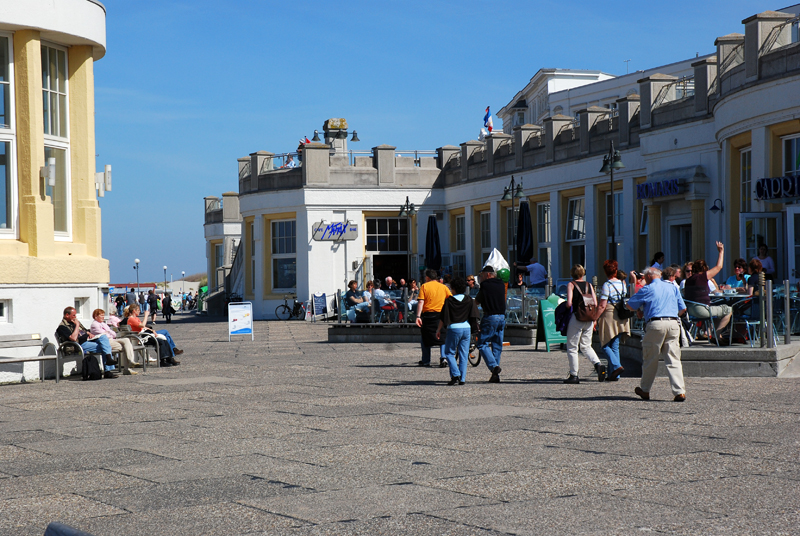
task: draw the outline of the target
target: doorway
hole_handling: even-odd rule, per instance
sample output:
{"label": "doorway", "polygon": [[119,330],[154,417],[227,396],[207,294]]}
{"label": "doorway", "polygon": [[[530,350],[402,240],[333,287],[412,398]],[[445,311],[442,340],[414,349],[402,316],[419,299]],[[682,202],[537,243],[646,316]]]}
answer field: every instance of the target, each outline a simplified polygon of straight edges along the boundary
{"label": "doorway", "polygon": [[693,260],[692,253],[692,228],[691,224],[679,224],[670,226],[670,235],[671,251],[667,262],[671,264],[673,263],[682,265]]}
{"label": "doorway", "polygon": [[374,279],[379,280],[383,286],[386,276],[391,276],[393,280],[398,281],[402,278],[408,281],[409,257],[407,254],[380,254],[371,256],[372,262],[372,272]]}
{"label": "doorway", "polygon": [[[740,251],[744,259],[748,261],[758,255],[758,247],[763,244],[767,246],[769,256],[773,259],[777,272],[774,279],[780,282],[783,278],[783,269],[787,264],[784,259],[785,254],[793,255],[795,250],[793,243],[790,243],[788,247],[784,248],[783,233],[785,228],[782,221],[783,213],[779,212],[764,212],[760,213],[740,213]],[[790,218],[787,223],[793,225],[794,221]],[[792,213],[787,208],[787,216]]]}

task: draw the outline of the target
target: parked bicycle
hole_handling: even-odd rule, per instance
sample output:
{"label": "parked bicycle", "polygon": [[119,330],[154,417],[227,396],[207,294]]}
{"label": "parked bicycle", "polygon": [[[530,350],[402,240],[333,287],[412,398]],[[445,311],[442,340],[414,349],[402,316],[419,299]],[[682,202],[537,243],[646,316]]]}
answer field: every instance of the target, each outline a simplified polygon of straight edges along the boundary
{"label": "parked bicycle", "polygon": [[[284,304],[278,305],[275,311],[276,317],[281,320],[290,320],[294,318],[302,320],[306,315],[306,310],[302,302],[297,301],[296,296],[286,295],[284,297]],[[295,300],[292,307],[289,306],[288,300],[290,296]]]}

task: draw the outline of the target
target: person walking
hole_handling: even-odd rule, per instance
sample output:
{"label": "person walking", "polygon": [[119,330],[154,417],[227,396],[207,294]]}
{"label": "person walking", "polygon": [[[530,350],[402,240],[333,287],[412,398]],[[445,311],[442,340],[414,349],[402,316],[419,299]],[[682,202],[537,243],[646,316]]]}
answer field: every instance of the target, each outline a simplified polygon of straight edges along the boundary
{"label": "person walking", "polygon": [[480,330],[477,347],[491,373],[489,383],[500,383],[499,375],[502,370],[500,366],[505,325],[506,289],[504,283],[496,277],[494,267],[487,265],[481,270],[481,280],[480,289],[475,300],[483,308],[483,316],[480,322]]}
{"label": "person walking", "polygon": [[436,334],[437,339],[440,339],[441,330],[446,327],[447,331],[444,349],[445,356],[449,365],[451,378],[448,385],[465,385],[472,328],[477,328],[479,315],[476,303],[466,292],[467,286],[463,278],[457,277],[451,281],[451,287],[454,294],[446,299],[443,306]]}
{"label": "person walking", "polygon": [[627,294],[626,283],[618,278],[618,262],[614,260],[606,260],[602,266],[608,279],[602,286],[598,306],[599,315],[597,326],[601,347],[609,362],[610,370],[606,381],[617,381],[624,370],[620,360],[619,345],[622,337],[630,335],[629,320],[620,318],[616,307]]}
{"label": "person walking", "polygon": [[422,359],[418,362],[418,366],[431,367],[431,347],[440,345],[440,367],[445,367],[446,363],[442,341],[438,338],[437,333],[441,312],[445,299],[452,295],[449,289],[439,282],[437,271],[428,268],[425,272],[425,282],[421,287],[418,297],[416,325],[421,328],[421,339]]}
{"label": "person walking", "polygon": [[165,323],[171,323],[171,316],[176,312],[172,307],[172,299],[170,293],[166,293],[162,301],[162,313],[165,319]]}
{"label": "person walking", "polygon": [[567,384],[580,384],[579,373],[579,351],[593,364],[598,376],[598,381],[603,382],[606,376],[606,367],[602,364],[591,346],[594,321],[590,319],[579,319],[580,311],[585,310],[587,306],[596,304],[596,298],[594,288],[585,279],[585,268],[579,264],[575,264],[570,272],[574,280],[567,284],[567,302],[573,305],[573,314],[569,322],[567,332],[567,355],[569,363],[569,376],[563,382]]}
{"label": "person walking", "polygon": [[643,355],[642,376],[640,387],[636,387],[634,393],[644,400],[650,400],[650,392],[656,376],[659,358],[663,359],[665,364],[675,402],[682,402],[686,400],[684,381],[681,360],[680,337],[681,328],[678,317],[686,313],[686,306],[678,289],[670,283],[661,280],[661,270],[651,267],[644,272],[647,285],[627,301],[627,307],[634,312],[643,307],[643,316],[646,321],[645,334],[642,340]]}

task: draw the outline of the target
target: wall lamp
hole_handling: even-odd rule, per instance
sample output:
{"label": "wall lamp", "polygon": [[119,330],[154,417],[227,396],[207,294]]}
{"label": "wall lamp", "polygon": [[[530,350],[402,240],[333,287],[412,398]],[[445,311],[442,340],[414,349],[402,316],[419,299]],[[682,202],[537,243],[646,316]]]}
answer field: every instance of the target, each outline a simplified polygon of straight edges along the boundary
{"label": "wall lamp", "polygon": [[47,159],[47,165],[40,167],[40,177],[46,181],[46,185],[53,187],[56,185],[56,160],[53,156]]}
{"label": "wall lamp", "polygon": [[[723,204],[721,199],[717,198],[714,202],[713,206],[708,210],[714,214],[716,214],[721,211],[724,212]],[[719,206],[717,206],[717,202],[719,202]]]}
{"label": "wall lamp", "polygon": [[104,193],[112,190],[111,183],[111,165],[105,165],[103,172],[99,172],[95,174],[95,186],[98,193],[99,197],[104,197]]}

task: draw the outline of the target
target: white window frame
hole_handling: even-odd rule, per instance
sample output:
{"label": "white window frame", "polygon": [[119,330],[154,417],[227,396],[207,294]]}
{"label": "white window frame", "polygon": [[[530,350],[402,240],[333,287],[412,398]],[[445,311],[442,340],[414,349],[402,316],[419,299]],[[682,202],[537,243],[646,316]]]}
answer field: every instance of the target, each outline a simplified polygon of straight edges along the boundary
{"label": "white window frame", "polygon": [[466,254],[463,252],[459,252],[457,253],[453,253],[450,255],[451,259],[452,273],[453,277],[460,277],[465,278],[467,274],[466,273]]}
{"label": "white window frame", "polygon": [[[483,211],[478,214],[479,222],[479,235],[478,237],[481,254],[481,267],[485,263],[492,251],[491,238],[491,211]],[[488,235],[486,242],[484,242],[484,235]],[[488,225],[484,230],[484,221]]]}
{"label": "white window frame", "polygon": [[[621,231],[623,222],[623,194],[622,190],[615,190],[614,195],[616,196],[614,201],[615,221],[614,223],[615,229],[614,237],[617,243],[617,255],[618,257],[624,242],[624,236]],[[605,220],[606,224],[606,240],[607,246],[606,248],[607,258],[611,259],[611,244],[612,239],[608,212],[611,192],[606,192],[606,208],[605,212],[606,216]]]}
{"label": "white window frame", "polygon": [[15,240],[19,238],[19,221],[18,180],[16,138],[15,95],[13,34],[5,32],[0,32],[0,37],[6,38],[8,42],[8,80],[6,84],[9,94],[9,106],[6,111],[9,122],[8,128],[0,128],[0,143],[9,143],[9,149],[7,155],[8,178],[10,182],[9,197],[10,212],[7,217],[11,227],[0,229],[0,239]]}
{"label": "white window frame", "polygon": [[[585,198],[582,196],[567,199],[568,200],[565,239],[566,242],[585,242],[586,237],[585,204]],[[573,203],[577,204],[579,201],[582,208],[582,217],[579,219],[575,217],[575,211]],[[576,222],[582,222],[574,229],[574,231],[583,235],[575,238],[570,238],[572,228]]]}
{"label": "white window frame", "polygon": [[[752,212],[754,199],[753,192],[752,171],[752,155],[751,146],[740,150],[739,160],[740,168],[740,193],[741,199],[740,208],[740,212]],[[744,164],[747,160],[747,165]]]}
{"label": "white window frame", "polygon": [[54,231],[54,240],[59,241],[68,242],[72,240],[72,205],[71,172],[71,155],[68,143],[50,141],[45,139],[45,147],[65,151],[65,204],[67,227],[67,231]]}
{"label": "white window frame", "polygon": [[215,268],[214,272],[215,278],[214,277],[215,286],[218,287],[223,283],[219,280],[220,278],[220,274],[219,270],[224,264],[224,245],[220,243],[221,244],[214,244],[214,259]]}
{"label": "white window frame", "polygon": [[785,136],[781,138],[782,168],[784,176],[789,175],[800,175],[800,166],[797,162],[798,156],[795,156],[795,169],[788,169],[786,165],[786,153],[785,155],[786,142],[790,142],[794,141],[795,148],[797,154],[800,155],[800,134],[792,134],[794,135]]}
{"label": "white window frame", "polygon": [[[537,261],[545,267],[549,274],[551,271],[552,254],[551,243],[552,239],[551,228],[551,211],[550,202],[542,202],[536,204],[537,232]],[[546,263],[542,263],[542,251],[546,251]]]}
{"label": "white window frame", "polygon": [[[70,117],[69,96],[69,66],[68,49],[64,47],[48,42],[41,42],[41,48],[53,49],[64,52],[65,56],[65,78],[64,76],[65,86],[64,98],[66,110],[65,114],[66,124],[65,132],[67,136],[58,136],[45,133],[44,135],[46,144],[50,141],[54,141],[69,142],[70,136],[69,121]],[[48,96],[53,91],[44,87],[44,80],[42,80],[42,90],[48,92]],[[56,94],[62,95],[61,91],[57,91]],[[41,126],[44,130],[44,125]],[[59,114],[59,121],[61,120]]]}
{"label": "white window frame", "polygon": [[0,299],[0,324],[13,323],[12,308],[12,299]]}
{"label": "white window frame", "polygon": [[[272,276],[271,280],[273,292],[296,292],[297,282],[297,276],[295,276],[295,287],[276,287],[275,268],[274,261],[280,259],[294,259],[295,263],[295,272],[297,265],[297,220],[293,218],[288,219],[270,220],[270,264],[269,268],[271,271]],[[282,223],[290,223],[294,224],[294,251],[285,253],[275,253],[275,241],[276,237],[275,230],[275,226]]]}
{"label": "white window frame", "polygon": [[74,300],[74,308],[76,309],[77,317],[85,320],[89,318],[87,307],[89,303],[89,297],[75,297]]}
{"label": "white window frame", "polygon": [[461,252],[466,251],[466,240],[465,215],[456,215],[454,219],[455,231],[455,250]]}

